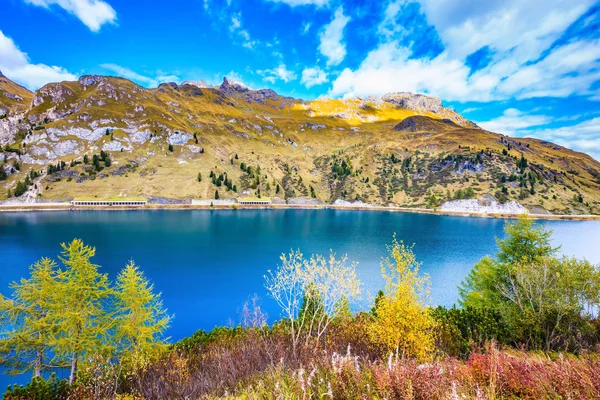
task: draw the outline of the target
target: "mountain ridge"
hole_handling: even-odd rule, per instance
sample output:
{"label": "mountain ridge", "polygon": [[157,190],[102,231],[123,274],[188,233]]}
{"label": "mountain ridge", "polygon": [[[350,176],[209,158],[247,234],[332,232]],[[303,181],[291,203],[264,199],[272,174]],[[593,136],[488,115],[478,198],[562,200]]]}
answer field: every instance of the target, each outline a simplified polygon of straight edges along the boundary
{"label": "mountain ridge", "polygon": [[[8,109],[0,123],[0,143],[4,148],[4,168],[8,176],[0,189],[11,195],[26,172],[65,162],[67,169],[55,171],[53,167],[32,179],[24,197],[36,202],[72,198],[84,193],[96,196],[157,196],[179,200],[210,199],[220,192],[221,199],[255,194],[286,199],[313,197],[326,203],[341,199],[384,205],[439,207],[446,200],[465,197],[463,191],[470,187],[469,196],[493,196],[500,202],[517,201],[534,210],[558,213],[589,213],[599,211],[600,164],[589,156],[532,138],[516,139],[486,131],[431,96],[401,92],[366,98],[301,100],[283,96],[270,89],[253,89],[225,77],[219,86],[210,86],[202,82],[163,83],[155,88],[145,88],[125,78],[85,74],[76,81],[49,83],[35,92],[28,92],[5,77],[0,106]],[[90,158],[101,151],[112,154],[113,164],[92,167],[81,162],[85,153]],[[16,162],[23,165],[20,172],[12,165]]]}

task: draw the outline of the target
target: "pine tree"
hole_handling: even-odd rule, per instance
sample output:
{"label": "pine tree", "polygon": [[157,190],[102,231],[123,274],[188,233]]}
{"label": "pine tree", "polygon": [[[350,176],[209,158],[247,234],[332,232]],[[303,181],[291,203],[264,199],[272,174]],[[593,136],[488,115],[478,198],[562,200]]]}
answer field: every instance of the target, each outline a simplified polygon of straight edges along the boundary
{"label": "pine tree", "polygon": [[173,152],[174,151],[173,146],[172,144],[169,144],[168,148],[169,152]]}
{"label": "pine tree", "polygon": [[200,171],[197,176],[197,181],[200,182],[202,181],[202,175]]}
{"label": "pine tree", "polygon": [[215,190],[215,200],[218,200],[219,199],[219,195],[218,190]]}

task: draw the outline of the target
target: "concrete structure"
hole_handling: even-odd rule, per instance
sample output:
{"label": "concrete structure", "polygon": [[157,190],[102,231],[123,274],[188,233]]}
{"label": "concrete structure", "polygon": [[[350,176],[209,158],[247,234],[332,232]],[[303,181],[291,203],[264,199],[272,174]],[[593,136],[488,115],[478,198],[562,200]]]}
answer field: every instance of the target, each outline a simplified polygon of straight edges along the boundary
{"label": "concrete structure", "polygon": [[243,205],[268,205],[272,204],[271,199],[269,198],[247,197],[249,198],[240,198],[237,200],[238,204]]}
{"label": "concrete structure", "polygon": [[71,201],[71,205],[76,206],[143,206],[147,204],[147,200],[85,200],[76,200]]}

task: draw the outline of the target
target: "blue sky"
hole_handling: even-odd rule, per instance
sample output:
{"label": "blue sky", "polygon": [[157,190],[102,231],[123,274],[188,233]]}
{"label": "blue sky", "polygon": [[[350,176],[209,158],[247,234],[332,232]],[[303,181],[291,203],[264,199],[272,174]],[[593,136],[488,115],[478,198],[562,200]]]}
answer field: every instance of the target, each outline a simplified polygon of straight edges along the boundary
{"label": "blue sky", "polygon": [[600,160],[600,2],[588,0],[565,1],[561,0],[413,0],[352,1],[332,0],[178,0],[169,2],[153,0],[0,0],[0,70],[10,78],[34,90],[50,81],[71,80],[82,74],[106,74],[124,76],[146,87],[152,87],[163,81],[203,80],[217,85],[225,75],[255,88],[270,87],[282,94],[307,99],[319,97],[348,97],[378,95],[394,91],[420,92],[435,96],[487,129],[515,136],[534,136],[586,152]]}

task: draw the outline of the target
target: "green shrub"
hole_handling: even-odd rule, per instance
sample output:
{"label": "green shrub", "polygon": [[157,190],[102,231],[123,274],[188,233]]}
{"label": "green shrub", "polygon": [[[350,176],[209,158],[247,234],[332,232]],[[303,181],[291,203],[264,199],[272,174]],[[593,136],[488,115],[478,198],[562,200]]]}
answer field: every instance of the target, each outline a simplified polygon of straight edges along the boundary
{"label": "green shrub", "polygon": [[4,394],[3,399],[8,400],[60,400],[69,398],[70,386],[66,380],[59,380],[54,373],[47,380],[41,377],[34,377],[26,386],[18,385],[9,386],[7,390]]}

